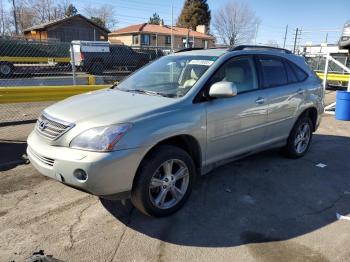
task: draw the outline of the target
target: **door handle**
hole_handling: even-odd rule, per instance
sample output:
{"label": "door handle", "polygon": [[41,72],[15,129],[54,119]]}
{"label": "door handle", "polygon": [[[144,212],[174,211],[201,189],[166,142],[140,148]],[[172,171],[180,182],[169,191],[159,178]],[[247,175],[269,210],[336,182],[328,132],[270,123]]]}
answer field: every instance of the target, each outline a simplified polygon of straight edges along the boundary
{"label": "door handle", "polygon": [[301,89],[298,89],[297,93],[301,95],[304,94],[305,90]]}
{"label": "door handle", "polygon": [[256,104],[264,104],[265,100],[264,98],[260,97],[256,99],[258,100],[255,101]]}

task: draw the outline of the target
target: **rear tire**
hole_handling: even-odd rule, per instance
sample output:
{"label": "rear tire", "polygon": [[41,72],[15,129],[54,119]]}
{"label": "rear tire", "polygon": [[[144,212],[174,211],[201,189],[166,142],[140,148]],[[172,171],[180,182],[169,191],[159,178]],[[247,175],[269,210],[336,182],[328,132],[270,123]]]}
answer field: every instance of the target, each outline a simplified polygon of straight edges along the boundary
{"label": "rear tire", "polygon": [[196,170],[192,159],[187,152],[177,147],[168,145],[162,145],[148,155],[142,162],[135,178],[131,195],[131,200],[134,206],[146,215],[157,217],[168,216],[180,209],[188,198],[191,192],[194,180]]}
{"label": "rear tire", "polygon": [[287,145],[282,149],[284,155],[289,158],[299,158],[305,155],[308,151],[310,147],[312,139],[313,125],[312,121],[307,115],[303,115],[305,116],[300,117],[294,126],[289,136],[287,141]]}

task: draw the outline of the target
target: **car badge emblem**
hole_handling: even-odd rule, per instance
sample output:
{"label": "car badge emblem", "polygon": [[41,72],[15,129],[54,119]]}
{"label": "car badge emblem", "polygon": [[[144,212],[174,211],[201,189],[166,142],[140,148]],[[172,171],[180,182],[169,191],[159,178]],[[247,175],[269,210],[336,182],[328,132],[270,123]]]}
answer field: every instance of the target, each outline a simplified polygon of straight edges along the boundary
{"label": "car badge emblem", "polygon": [[42,121],[38,124],[40,125],[38,126],[41,131],[42,131],[46,128],[48,123],[46,121]]}

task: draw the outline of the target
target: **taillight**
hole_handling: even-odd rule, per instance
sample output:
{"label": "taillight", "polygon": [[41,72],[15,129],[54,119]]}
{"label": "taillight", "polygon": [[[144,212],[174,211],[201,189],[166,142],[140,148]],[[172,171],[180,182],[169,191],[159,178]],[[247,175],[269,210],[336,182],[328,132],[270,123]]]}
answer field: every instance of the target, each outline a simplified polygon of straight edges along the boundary
{"label": "taillight", "polygon": [[83,60],[84,60],[84,53],[81,52],[80,55],[80,59]]}

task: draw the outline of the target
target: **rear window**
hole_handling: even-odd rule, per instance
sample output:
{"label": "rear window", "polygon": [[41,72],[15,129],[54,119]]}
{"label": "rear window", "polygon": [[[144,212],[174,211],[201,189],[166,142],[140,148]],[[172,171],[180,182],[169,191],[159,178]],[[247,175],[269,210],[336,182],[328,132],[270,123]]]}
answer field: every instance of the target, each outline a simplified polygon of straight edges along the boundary
{"label": "rear window", "polygon": [[265,88],[269,87],[285,85],[288,83],[287,74],[284,66],[282,61],[280,59],[276,58],[272,58],[268,57],[269,58],[261,57],[263,58],[259,58],[259,61],[261,66],[263,77],[263,85]]}

